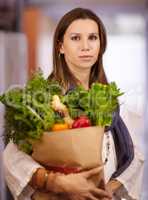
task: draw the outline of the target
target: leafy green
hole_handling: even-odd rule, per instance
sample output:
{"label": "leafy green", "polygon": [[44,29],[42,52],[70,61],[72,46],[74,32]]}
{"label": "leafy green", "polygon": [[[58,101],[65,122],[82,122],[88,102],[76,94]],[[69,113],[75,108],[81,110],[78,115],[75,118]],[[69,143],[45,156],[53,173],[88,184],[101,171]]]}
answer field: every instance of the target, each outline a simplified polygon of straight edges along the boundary
{"label": "leafy green", "polygon": [[5,125],[6,141],[8,143],[11,138],[24,152],[30,153],[32,149],[30,141],[40,138],[44,131],[51,129],[56,120],[56,115],[51,106],[52,95],[57,94],[61,95],[62,90],[57,82],[50,82],[50,85],[48,80],[44,79],[43,74],[39,71],[35,73],[35,74],[31,80],[29,80],[24,88],[12,88],[0,96],[0,101],[6,106],[6,110],[5,117],[6,121]]}
{"label": "leafy green", "polygon": [[93,125],[96,125],[107,126],[111,125],[112,121],[113,111],[114,113],[118,106],[118,97],[124,94],[120,92],[120,88],[119,90],[114,82],[110,83],[111,84],[106,85],[99,83],[94,83],[88,91],[86,90],[81,86],[76,87],[75,89],[71,91],[66,95],[62,98],[63,103],[67,105],[70,112],[70,114],[72,118],[76,118],[82,115],[87,115],[90,119]]}
{"label": "leafy green", "polygon": [[10,89],[0,96],[0,101],[6,106],[5,119],[6,120],[5,127],[5,139],[7,144],[11,140],[18,145],[20,149],[28,153],[32,153],[32,141],[39,139],[42,135],[44,131],[50,131],[54,123],[63,123],[64,121],[63,116],[59,113],[54,111],[51,106],[51,103],[53,95],[59,95],[61,100],[68,108],[70,116],[74,119],[79,117],[83,115],[87,115],[91,121],[93,125],[109,126],[112,122],[113,113],[117,109],[118,105],[118,97],[122,94],[114,82],[110,84],[105,85],[98,83],[94,83],[89,90],[85,90],[82,86],[78,86],[73,90],[69,91],[66,95],[62,96],[62,89],[57,81],[50,80],[44,79],[43,75],[41,71],[37,71],[32,78],[26,84],[23,88],[17,87]]}

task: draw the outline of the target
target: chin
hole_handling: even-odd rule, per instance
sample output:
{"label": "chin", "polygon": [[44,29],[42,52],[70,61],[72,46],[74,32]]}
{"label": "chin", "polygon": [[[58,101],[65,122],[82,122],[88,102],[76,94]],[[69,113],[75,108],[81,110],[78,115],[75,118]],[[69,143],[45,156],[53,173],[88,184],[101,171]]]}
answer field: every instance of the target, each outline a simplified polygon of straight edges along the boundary
{"label": "chin", "polygon": [[84,63],[86,64],[81,64],[80,67],[86,69],[90,69],[88,68],[92,69],[90,68],[95,64],[93,63]]}

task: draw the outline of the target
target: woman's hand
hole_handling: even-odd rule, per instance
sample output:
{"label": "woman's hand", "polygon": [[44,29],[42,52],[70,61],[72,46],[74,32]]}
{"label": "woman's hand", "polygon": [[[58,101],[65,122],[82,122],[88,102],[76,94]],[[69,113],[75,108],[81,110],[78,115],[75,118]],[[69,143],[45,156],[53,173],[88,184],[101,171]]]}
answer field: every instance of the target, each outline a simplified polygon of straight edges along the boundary
{"label": "woman's hand", "polygon": [[106,189],[112,196],[116,191],[117,190],[123,185],[117,180],[110,180],[106,185]]}
{"label": "woman's hand", "polygon": [[49,179],[48,177],[46,188],[48,191],[52,191],[56,193],[67,193],[70,197],[71,199],[75,200],[82,200],[86,199],[95,200],[102,198],[106,198],[111,199],[111,197],[107,191],[97,188],[93,183],[88,180],[90,177],[94,175],[99,173],[102,169],[102,167],[98,167],[85,172],[78,173],[74,174],[65,175],[57,173],[49,174]]}

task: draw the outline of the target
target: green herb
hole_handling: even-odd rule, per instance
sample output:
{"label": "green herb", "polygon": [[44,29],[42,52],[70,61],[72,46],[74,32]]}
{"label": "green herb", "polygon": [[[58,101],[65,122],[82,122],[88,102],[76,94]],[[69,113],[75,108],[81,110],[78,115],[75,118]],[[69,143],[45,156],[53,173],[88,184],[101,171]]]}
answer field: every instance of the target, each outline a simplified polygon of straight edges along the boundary
{"label": "green herb", "polygon": [[70,112],[71,117],[73,118],[77,118],[81,116],[82,115],[87,115],[90,119],[92,124],[95,125],[107,126],[111,125],[112,121],[113,113],[117,109],[118,105],[118,97],[122,95],[123,93],[122,94],[114,82],[110,83],[110,84],[106,85],[99,83],[94,83],[88,91],[86,90],[81,86],[76,87],[74,90],[70,91],[67,95],[62,98],[63,103],[67,105]]}
{"label": "green herb", "polygon": [[110,84],[105,85],[98,83],[94,83],[88,91],[81,86],[76,87],[76,88],[68,93],[64,97],[62,94],[62,89],[57,81],[50,81],[44,78],[41,71],[37,71],[32,78],[32,79],[27,82],[24,88],[15,87],[10,89],[0,96],[0,101],[6,106],[5,119],[5,139],[7,144],[11,139],[22,150],[28,153],[32,153],[32,141],[40,139],[44,131],[50,131],[54,123],[63,123],[64,121],[63,116],[59,113],[54,111],[51,106],[51,103],[53,95],[59,95],[61,100],[68,108],[71,117],[74,119],[84,115],[88,116],[91,121],[91,124],[94,125],[109,126],[112,122],[113,113],[117,109],[118,105],[118,97],[123,94],[119,90],[114,82]]}
{"label": "green herb", "polygon": [[50,85],[48,80],[44,79],[43,74],[39,71],[35,73],[35,74],[31,80],[29,80],[24,88],[13,88],[8,91],[4,94],[0,96],[0,101],[6,106],[6,110],[5,117],[6,121],[5,126],[6,142],[8,142],[12,139],[14,143],[16,143],[20,148],[22,150],[30,154],[32,149],[30,141],[40,138],[44,131],[49,131],[55,122],[56,118],[55,113],[51,107],[51,103],[52,95],[57,94],[61,95],[62,90],[61,89],[57,82],[50,82]]}

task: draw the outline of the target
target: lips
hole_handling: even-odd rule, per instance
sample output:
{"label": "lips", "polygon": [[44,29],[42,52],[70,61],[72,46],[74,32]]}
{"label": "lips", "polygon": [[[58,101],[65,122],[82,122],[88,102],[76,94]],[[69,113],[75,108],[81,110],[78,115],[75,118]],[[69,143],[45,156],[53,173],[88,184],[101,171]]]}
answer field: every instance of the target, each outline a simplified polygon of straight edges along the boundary
{"label": "lips", "polygon": [[89,55],[81,55],[83,56],[79,56],[79,58],[81,61],[88,62],[92,60],[93,56]]}
{"label": "lips", "polygon": [[79,58],[92,58],[94,56],[88,55],[81,55],[83,56],[79,56]]}

